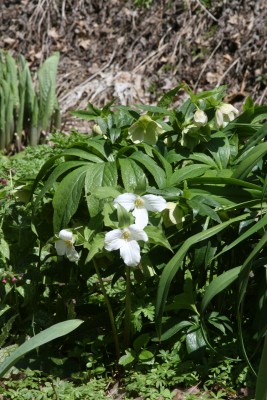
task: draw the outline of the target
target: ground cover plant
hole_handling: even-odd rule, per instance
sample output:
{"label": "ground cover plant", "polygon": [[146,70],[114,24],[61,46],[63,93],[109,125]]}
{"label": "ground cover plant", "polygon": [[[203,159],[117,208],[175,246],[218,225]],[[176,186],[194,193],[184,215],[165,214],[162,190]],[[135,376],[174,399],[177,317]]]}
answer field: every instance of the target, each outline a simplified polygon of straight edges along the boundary
{"label": "ground cover plant", "polygon": [[[124,398],[171,399],[177,394],[174,389],[198,387],[204,388],[206,398],[232,398],[238,389],[255,388],[266,329],[266,181],[267,126],[265,122],[267,107],[255,104],[248,97],[240,110],[224,100],[226,87],[196,94],[186,85],[182,84],[162,96],[156,106],[145,105],[121,106],[114,100],[100,109],[89,103],[87,109],[72,112],[92,126],[90,136],[74,132],[66,137],[58,133],[50,136],[50,144],[27,149],[11,158],[1,157],[1,320],[3,328],[0,336],[3,358],[19,344],[54,324],[76,318],[85,321],[76,331],[30,354],[16,365],[21,369],[40,370],[59,377],[58,385],[49,383],[43,398],[64,397],[64,390],[76,391],[72,384],[63,389],[64,377],[89,385],[92,394],[95,378],[105,378],[107,382],[119,382],[124,391]],[[181,88],[187,92],[189,98],[180,106],[175,106],[175,98]],[[264,380],[260,378],[255,399],[262,399],[267,390]],[[5,379],[1,389],[10,396],[13,389]],[[114,396],[106,384],[105,396]],[[185,398],[199,395],[185,392]],[[265,354],[260,362],[263,369],[266,358]]]}

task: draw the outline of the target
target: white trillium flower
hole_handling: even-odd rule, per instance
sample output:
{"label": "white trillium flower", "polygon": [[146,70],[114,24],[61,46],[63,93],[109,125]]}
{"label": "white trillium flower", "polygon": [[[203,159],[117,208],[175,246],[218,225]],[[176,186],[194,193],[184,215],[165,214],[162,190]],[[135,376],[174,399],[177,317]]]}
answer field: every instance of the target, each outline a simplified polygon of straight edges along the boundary
{"label": "white trillium flower", "polygon": [[127,266],[134,267],[140,263],[141,258],[140,249],[140,245],[136,242],[140,240],[144,241],[148,241],[148,236],[138,225],[133,224],[128,227],[121,229],[116,229],[107,233],[105,236],[104,246],[107,251],[120,250],[120,255]]}
{"label": "white trillium flower", "polygon": [[194,122],[196,126],[203,126],[207,124],[208,120],[208,118],[205,112],[199,109],[198,108],[194,114]]}
{"label": "white trillium flower", "polygon": [[64,229],[59,232],[59,238],[60,239],[55,242],[55,247],[58,255],[61,256],[65,256],[71,261],[78,261],[79,257],[79,255],[75,249],[73,244],[74,244],[73,234],[69,231]]}
{"label": "white trillium flower", "polygon": [[226,103],[224,103],[216,110],[215,115],[215,127],[218,129],[223,128],[228,125],[229,122],[233,121],[238,113],[238,111],[235,107],[230,104]]}
{"label": "white trillium flower", "polygon": [[124,193],[115,198],[114,203],[115,209],[118,203],[125,208],[128,212],[132,210],[134,211],[132,213],[135,218],[135,223],[139,228],[143,229],[148,223],[148,211],[159,212],[163,211],[166,207],[166,200],[162,196],[150,195],[139,196],[135,194],[129,193]]}

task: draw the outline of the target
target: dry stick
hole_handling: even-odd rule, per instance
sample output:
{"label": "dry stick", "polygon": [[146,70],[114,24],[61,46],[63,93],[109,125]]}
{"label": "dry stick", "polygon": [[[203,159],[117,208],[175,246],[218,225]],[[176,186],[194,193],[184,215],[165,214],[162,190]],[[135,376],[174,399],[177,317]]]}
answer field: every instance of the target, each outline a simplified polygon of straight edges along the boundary
{"label": "dry stick", "polygon": [[200,7],[216,22],[218,22],[218,18],[217,20],[208,10],[201,2],[202,1],[196,0],[195,0]]}
{"label": "dry stick", "polygon": [[166,43],[168,44],[164,44],[161,48],[151,52],[147,57],[134,68],[133,73],[135,73],[145,64],[151,59],[152,59],[164,50],[170,44]]}
{"label": "dry stick", "polygon": [[[107,68],[109,67],[113,60],[115,55],[116,51],[114,50],[109,61],[98,71],[92,75],[75,88],[76,91],[80,89],[92,80],[98,75],[102,72]],[[69,92],[60,98],[59,97],[59,101],[63,101],[69,96]],[[73,88],[71,92],[74,90]]]}
{"label": "dry stick", "polygon": [[203,67],[200,73],[197,81],[194,87],[194,91],[195,91],[205,70],[206,70],[206,68],[212,58],[220,46],[223,40],[222,38],[220,41],[212,52],[207,61],[205,62]]}
{"label": "dry stick", "polygon": [[217,87],[221,85],[221,83],[230,70],[237,64],[240,59],[241,58],[237,58],[228,68],[220,78],[217,83],[216,86]]}

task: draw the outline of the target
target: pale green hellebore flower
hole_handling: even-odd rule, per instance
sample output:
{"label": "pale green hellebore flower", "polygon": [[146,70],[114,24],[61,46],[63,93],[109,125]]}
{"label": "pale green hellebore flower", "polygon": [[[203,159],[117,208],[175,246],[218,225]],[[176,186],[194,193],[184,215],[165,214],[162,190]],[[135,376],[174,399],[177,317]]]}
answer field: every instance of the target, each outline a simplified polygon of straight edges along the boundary
{"label": "pale green hellebore flower", "polygon": [[177,227],[177,228],[181,228],[184,221],[185,220],[183,212],[181,208],[177,203],[171,202],[167,202],[166,207],[163,214],[163,221],[165,226],[168,227],[174,225],[178,226]]}
{"label": "pale green hellebore flower", "polygon": [[238,113],[238,110],[233,106],[231,104],[223,103],[217,109],[215,113],[215,128],[218,129],[223,128],[228,125],[229,122],[233,121]]}
{"label": "pale green hellebore flower", "polygon": [[135,194],[129,193],[125,193],[120,195],[114,199],[114,207],[116,208],[118,203],[119,204],[124,207],[128,212],[132,210],[134,211],[132,213],[135,218],[135,223],[139,228],[143,229],[148,223],[148,211],[159,212],[163,211],[166,206],[166,200],[162,196],[150,195],[139,196]]}
{"label": "pale green hellebore flower", "polygon": [[208,120],[208,118],[205,112],[199,109],[197,109],[194,114],[194,124],[197,126],[203,126],[207,124]]}
{"label": "pale green hellebore flower", "polygon": [[153,120],[152,120],[149,116],[145,115],[139,118],[128,130],[131,141],[136,144],[144,142],[151,145],[155,145],[158,139],[158,135],[159,135],[164,132],[164,131],[160,124]]}
{"label": "pale green hellebore flower", "polygon": [[140,251],[140,247],[137,241],[148,241],[148,237],[146,233],[136,225],[132,223],[129,227],[121,229],[116,229],[105,234],[104,246],[107,251],[120,250],[120,255],[126,265],[132,267],[136,267],[140,263],[141,257]]}
{"label": "pale green hellebore flower", "polygon": [[61,256],[66,256],[69,260],[74,262],[79,260],[79,255],[75,249],[73,245],[74,244],[73,233],[69,231],[64,229],[59,232],[59,238],[60,239],[55,242],[55,247],[58,255]]}

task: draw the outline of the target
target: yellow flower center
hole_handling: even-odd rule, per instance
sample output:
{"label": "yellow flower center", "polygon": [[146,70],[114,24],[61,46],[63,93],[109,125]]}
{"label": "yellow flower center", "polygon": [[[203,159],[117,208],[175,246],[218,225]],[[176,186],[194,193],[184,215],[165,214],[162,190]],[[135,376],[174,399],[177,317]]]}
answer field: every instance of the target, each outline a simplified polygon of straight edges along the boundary
{"label": "yellow flower center", "polygon": [[72,244],[72,240],[65,240],[65,242],[66,246],[71,247],[73,243]]}
{"label": "yellow flower center", "polygon": [[138,208],[143,206],[144,202],[141,198],[137,198],[134,203],[135,207]]}
{"label": "yellow flower center", "polygon": [[124,231],[122,235],[122,237],[124,240],[128,240],[130,237],[131,236],[129,231]]}

